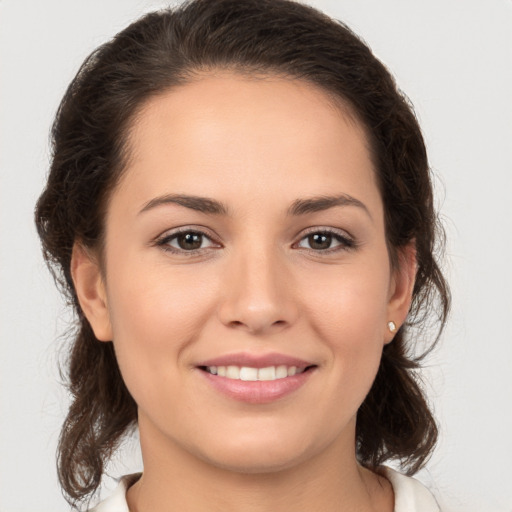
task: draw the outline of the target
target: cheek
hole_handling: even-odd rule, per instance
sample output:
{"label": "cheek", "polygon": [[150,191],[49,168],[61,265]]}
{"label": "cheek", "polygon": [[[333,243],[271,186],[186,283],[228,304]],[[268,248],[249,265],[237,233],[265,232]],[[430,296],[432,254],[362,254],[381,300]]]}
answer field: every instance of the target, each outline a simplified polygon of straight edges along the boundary
{"label": "cheek", "polygon": [[323,278],[318,275],[314,286],[310,283],[307,303],[310,326],[314,329],[316,338],[322,340],[326,349],[326,364],[330,367],[332,380],[333,394],[339,395],[342,389],[344,397],[351,397],[353,401],[351,407],[357,408],[365,397],[373,382],[380,362],[384,340],[384,327],[387,321],[387,304],[389,281],[389,275],[381,260],[379,264],[367,265],[363,268],[341,267]]}
{"label": "cheek", "polygon": [[108,275],[108,302],[117,359],[125,382],[137,402],[145,400],[147,396],[156,396],[157,384],[169,385],[175,389],[181,385],[176,379],[177,371],[173,371],[182,363],[182,356],[188,345],[198,338],[200,330],[212,308],[212,288],[203,286],[200,279],[190,279],[191,275],[175,269],[170,273],[169,269],[154,263],[146,265],[134,262],[124,257]]}
{"label": "cheek", "polygon": [[382,260],[378,260],[374,265],[349,265],[337,267],[335,271],[329,270],[323,274],[317,273],[314,278],[304,285],[307,306],[314,325],[324,339],[331,340],[336,346],[340,343],[353,344],[356,350],[359,346],[374,342],[382,343],[383,326],[386,322],[389,287],[389,273],[382,264]]}
{"label": "cheek", "polygon": [[197,324],[198,318],[207,311],[211,298],[212,286],[206,286],[199,268],[192,273],[186,265],[173,267],[163,262],[155,262],[155,259],[125,255],[113,260],[117,261],[108,274],[109,309],[115,335],[137,339],[136,335],[145,332],[149,335],[141,337],[149,344],[177,339],[180,332],[192,331]]}

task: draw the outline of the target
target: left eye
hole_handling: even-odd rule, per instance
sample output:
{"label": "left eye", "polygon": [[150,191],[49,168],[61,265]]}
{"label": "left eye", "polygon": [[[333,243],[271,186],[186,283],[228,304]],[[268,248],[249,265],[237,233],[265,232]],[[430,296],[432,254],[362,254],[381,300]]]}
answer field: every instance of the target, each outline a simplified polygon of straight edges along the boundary
{"label": "left eye", "polygon": [[[310,233],[301,240],[297,246],[310,249],[317,251],[324,251],[337,248],[350,248],[354,246],[354,242],[348,238],[332,231],[318,231]],[[304,243],[310,244],[308,248]]]}

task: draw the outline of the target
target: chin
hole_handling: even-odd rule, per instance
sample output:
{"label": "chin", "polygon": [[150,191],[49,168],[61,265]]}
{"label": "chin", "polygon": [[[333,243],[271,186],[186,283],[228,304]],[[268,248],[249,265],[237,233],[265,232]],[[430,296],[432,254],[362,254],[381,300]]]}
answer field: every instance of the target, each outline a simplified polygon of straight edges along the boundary
{"label": "chin", "polygon": [[297,466],[308,457],[308,453],[316,451],[311,447],[307,449],[308,443],[304,441],[304,436],[283,435],[277,431],[275,435],[266,437],[253,433],[238,437],[232,436],[227,439],[220,439],[215,441],[210,441],[207,445],[203,445],[204,450],[197,450],[195,454],[212,466],[235,473],[248,474],[262,474],[279,472]]}
{"label": "chin", "polygon": [[273,453],[263,453],[260,451],[251,452],[246,451],[243,455],[239,453],[224,454],[222,457],[207,457],[203,460],[209,464],[220,469],[234,473],[245,474],[268,474],[280,472],[289,469],[298,465],[302,460],[301,454],[294,453],[288,454],[281,453],[277,454]]}

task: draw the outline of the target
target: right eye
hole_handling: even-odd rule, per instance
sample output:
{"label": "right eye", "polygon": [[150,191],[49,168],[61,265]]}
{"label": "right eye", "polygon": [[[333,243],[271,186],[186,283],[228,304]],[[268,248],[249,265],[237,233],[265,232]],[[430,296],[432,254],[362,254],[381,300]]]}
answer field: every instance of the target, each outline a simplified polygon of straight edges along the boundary
{"label": "right eye", "polygon": [[213,242],[211,238],[205,233],[201,231],[188,229],[181,229],[181,230],[169,233],[165,235],[157,241],[157,245],[161,247],[165,250],[177,254],[182,254],[188,256],[190,256],[209,248],[220,246]]}

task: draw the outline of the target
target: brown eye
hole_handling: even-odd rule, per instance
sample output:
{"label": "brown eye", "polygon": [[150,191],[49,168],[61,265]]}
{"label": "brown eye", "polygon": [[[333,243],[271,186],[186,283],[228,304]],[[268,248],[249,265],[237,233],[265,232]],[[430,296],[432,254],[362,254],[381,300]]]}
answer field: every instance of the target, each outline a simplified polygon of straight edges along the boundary
{"label": "brown eye", "polygon": [[208,249],[218,247],[218,244],[215,244],[210,237],[201,231],[187,230],[183,230],[177,232],[171,233],[163,237],[157,241],[157,245],[170,252],[178,254],[187,254],[192,255],[198,253],[204,249]]}
{"label": "brown eye", "polygon": [[322,251],[330,253],[357,247],[355,241],[350,238],[342,232],[341,233],[331,230],[322,230],[320,231],[313,231],[302,238],[298,245],[299,247],[318,252],[322,252]]}
{"label": "brown eye", "polygon": [[332,241],[332,236],[329,234],[321,233],[318,233],[307,236],[309,244],[312,249],[321,250],[329,249]]}
{"label": "brown eye", "polygon": [[182,233],[175,237],[178,244],[179,248],[186,250],[191,250],[198,249],[201,247],[203,235],[198,233],[190,232],[186,233]]}

